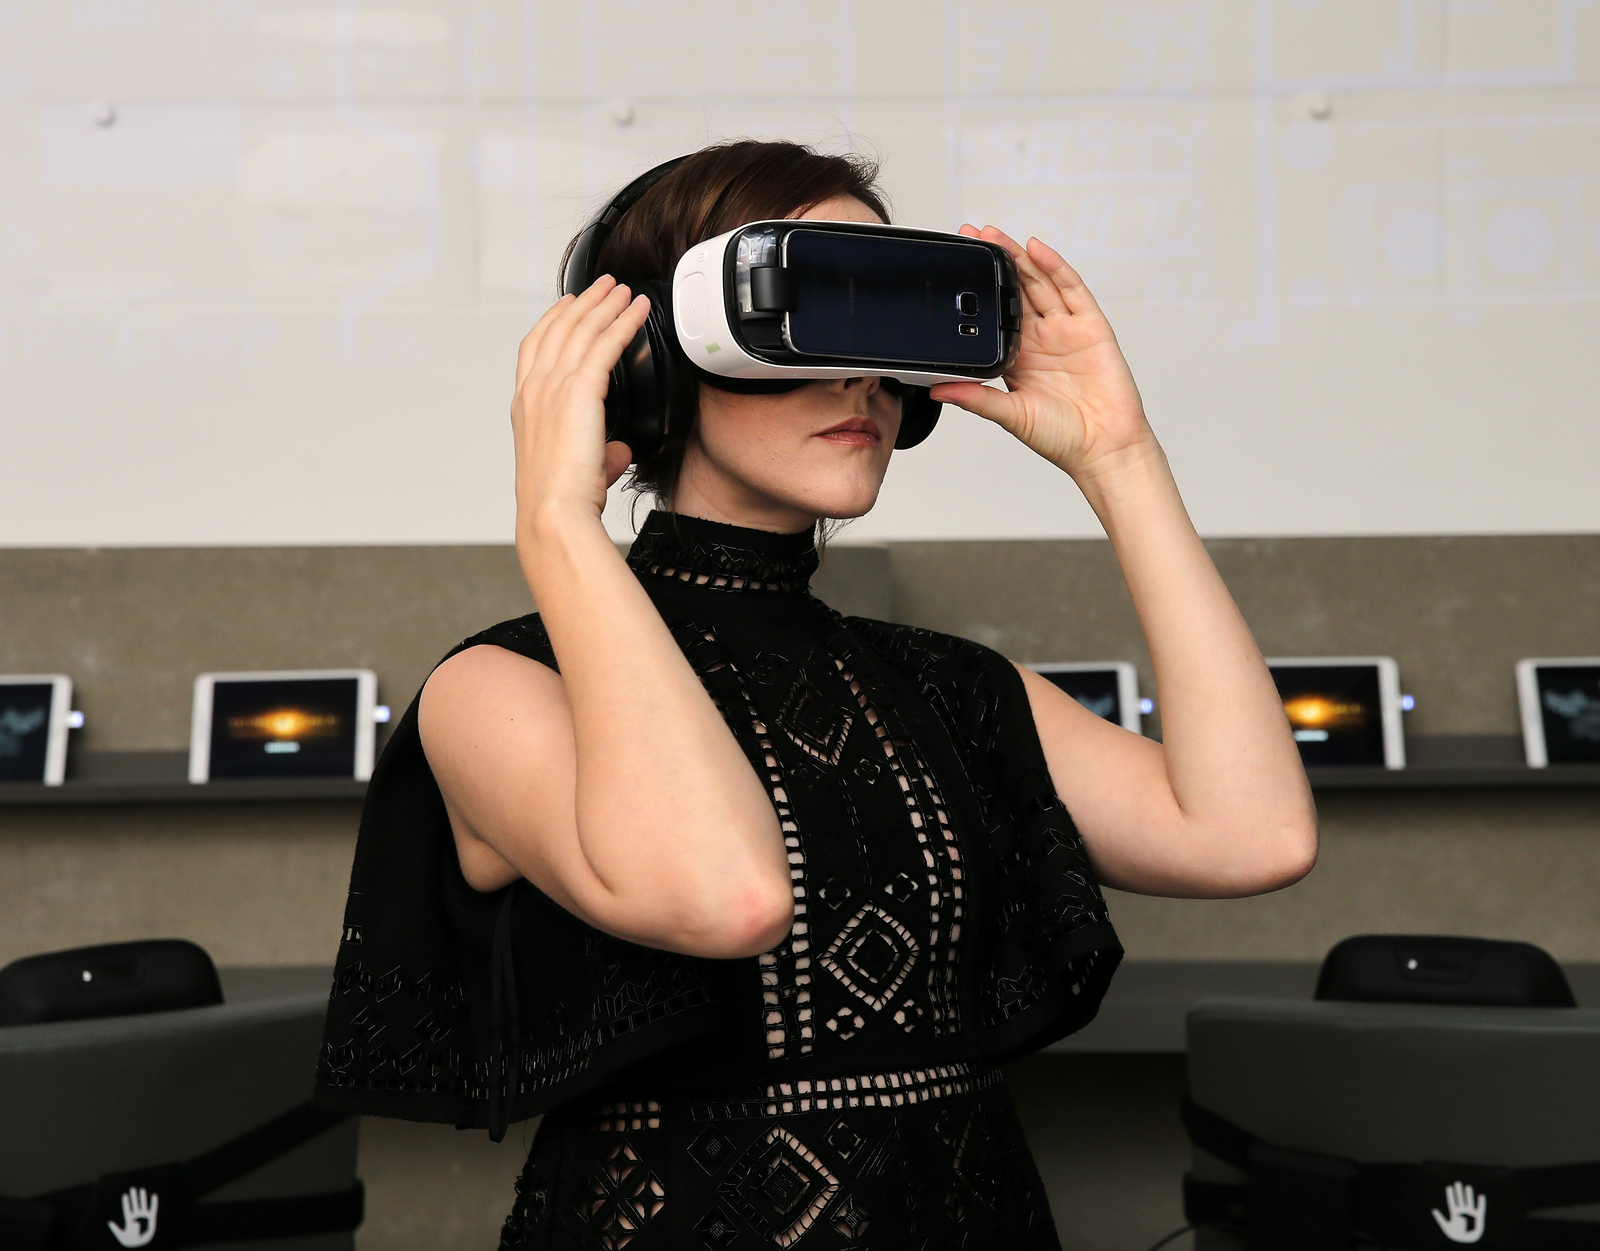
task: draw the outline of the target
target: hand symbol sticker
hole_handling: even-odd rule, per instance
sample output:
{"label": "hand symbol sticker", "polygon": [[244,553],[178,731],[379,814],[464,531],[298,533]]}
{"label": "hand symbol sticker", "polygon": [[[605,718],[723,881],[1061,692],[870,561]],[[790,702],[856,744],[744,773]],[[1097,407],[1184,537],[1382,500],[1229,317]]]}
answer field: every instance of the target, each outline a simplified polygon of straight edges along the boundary
{"label": "hand symbol sticker", "polygon": [[141,1188],[131,1187],[121,1198],[123,1221],[121,1226],[108,1221],[108,1228],[121,1246],[125,1248],[133,1248],[147,1246],[155,1237],[159,1195],[150,1193]]}
{"label": "hand symbol sticker", "polygon": [[1449,1214],[1448,1219],[1436,1209],[1432,1209],[1432,1215],[1444,1236],[1453,1242],[1464,1244],[1476,1243],[1483,1237],[1486,1225],[1487,1195],[1476,1195],[1473,1186],[1457,1181],[1446,1188],[1446,1201]]}

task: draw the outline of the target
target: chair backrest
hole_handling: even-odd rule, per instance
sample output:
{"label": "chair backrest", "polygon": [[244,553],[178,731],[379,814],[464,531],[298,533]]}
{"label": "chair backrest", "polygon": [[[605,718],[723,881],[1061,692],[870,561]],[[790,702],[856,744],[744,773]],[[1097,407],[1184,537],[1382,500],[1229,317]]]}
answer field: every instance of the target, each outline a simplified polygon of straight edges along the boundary
{"label": "chair backrest", "polygon": [[[1272,1147],[1367,1164],[1421,1164],[1432,1161],[1517,1169],[1600,1161],[1600,1009],[1484,1008],[1237,998],[1202,999],[1187,1017],[1190,1101]],[[1244,1184],[1245,1173],[1197,1146],[1192,1177],[1200,1183]],[[1197,1245],[1234,1246],[1228,1239],[1210,1235]]]}
{"label": "chair backrest", "polygon": [[1360,935],[1342,941],[1329,952],[1322,965],[1315,994],[1316,999],[1356,1002],[1417,1003],[1488,1007],[1576,1007],[1575,999],[1560,966],[1549,954],[1533,944],[1480,938],[1425,935]]}
{"label": "chair backrest", "polygon": [[1191,1100],[1275,1145],[1370,1162],[1439,1159],[1518,1167],[1600,1159],[1600,1009],[1477,1008],[1233,998],[1203,999],[1188,1015],[1188,1073]]}
{"label": "chair backrest", "polygon": [[[309,1102],[326,1005],[326,994],[313,993],[145,1015],[0,1028],[0,1196],[25,1199],[91,1182],[104,1175],[192,1160]],[[206,1197],[220,1202],[348,1192],[355,1180],[357,1122],[346,1119]],[[250,1243],[256,1251],[350,1251],[354,1237],[349,1232]]]}

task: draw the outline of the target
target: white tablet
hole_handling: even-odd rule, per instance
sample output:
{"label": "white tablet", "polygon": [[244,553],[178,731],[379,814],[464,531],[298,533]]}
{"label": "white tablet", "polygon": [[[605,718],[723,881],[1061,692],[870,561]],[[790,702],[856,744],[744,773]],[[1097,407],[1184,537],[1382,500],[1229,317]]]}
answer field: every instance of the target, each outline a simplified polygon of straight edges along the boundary
{"label": "white tablet", "polygon": [[1090,711],[1135,733],[1142,733],[1141,706],[1135,665],[1124,661],[1029,664],[1028,668],[1046,678]]}
{"label": "white tablet", "polygon": [[72,678],[59,674],[36,674],[28,675],[0,675],[0,782],[31,782],[54,786],[61,785],[64,779],[72,695]]}
{"label": "white tablet", "polygon": [[339,777],[369,780],[374,760],[377,676],[369,669],[204,673],[195,680],[188,780],[196,784],[220,779]]}
{"label": "white tablet", "polygon": [[1266,662],[1280,695],[1303,760],[1308,767],[1335,766],[1379,766],[1397,770],[1406,767],[1401,698],[1397,663],[1391,657],[1315,657],[1311,658],[1268,658]]}
{"label": "white tablet", "polygon": [[1600,657],[1522,659],[1516,664],[1516,676],[1526,761],[1530,767],[1543,768],[1551,764],[1600,763]]}

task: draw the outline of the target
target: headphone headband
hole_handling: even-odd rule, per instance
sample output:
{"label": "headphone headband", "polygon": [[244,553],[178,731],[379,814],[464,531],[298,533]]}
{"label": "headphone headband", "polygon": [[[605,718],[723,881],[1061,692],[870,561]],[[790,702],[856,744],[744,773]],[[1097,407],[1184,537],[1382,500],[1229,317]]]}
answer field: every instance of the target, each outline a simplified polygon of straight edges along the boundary
{"label": "headphone headband", "polygon": [[685,160],[688,156],[679,156],[654,167],[634,179],[619,191],[579,234],[572,247],[562,277],[561,294],[575,294],[588,288],[599,276],[596,270],[599,252],[619,218],[665,176]]}

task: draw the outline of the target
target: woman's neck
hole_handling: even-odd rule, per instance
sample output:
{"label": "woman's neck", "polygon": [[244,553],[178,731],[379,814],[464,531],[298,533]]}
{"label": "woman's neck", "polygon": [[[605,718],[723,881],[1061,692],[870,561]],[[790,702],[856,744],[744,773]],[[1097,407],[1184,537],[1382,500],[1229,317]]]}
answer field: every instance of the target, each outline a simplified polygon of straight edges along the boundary
{"label": "woman's neck", "polygon": [[791,534],[813,530],[819,515],[787,501],[779,500],[719,473],[709,472],[686,461],[667,506],[671,512],[730,525],[782,534]]}

